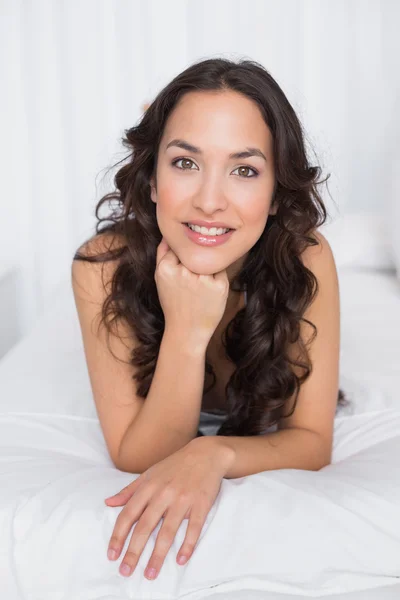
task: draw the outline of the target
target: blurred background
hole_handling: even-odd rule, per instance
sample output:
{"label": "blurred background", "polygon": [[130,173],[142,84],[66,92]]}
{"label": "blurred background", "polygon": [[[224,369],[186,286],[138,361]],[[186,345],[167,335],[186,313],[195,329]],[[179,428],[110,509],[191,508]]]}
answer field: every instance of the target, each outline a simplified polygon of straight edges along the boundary
{"label": "blurred background", "polygon": [[114,189],[112,165],[128,155],[120,142],[123,131],[134,125],[160,89],[192,62],[209,57],[246,58],[260,62],[279,83],[301,120],[311,147],[312,164],[320,164],[323,177],[331,173],[328,185],[319,187],[330,216],[322,230],[333,247],[338,267],[390,271],[400,281],[400,246],[398,225],[400,218],[400,37],[400,2],[391,0],[254,0],[250,3],[235,0],[0,0],[0,68],[1,168],[0,305],[0,358],[28,333],[49,307],[59,286],[69,278],[73,255],[80,244],[94,233],[96,204],[102,195]]}

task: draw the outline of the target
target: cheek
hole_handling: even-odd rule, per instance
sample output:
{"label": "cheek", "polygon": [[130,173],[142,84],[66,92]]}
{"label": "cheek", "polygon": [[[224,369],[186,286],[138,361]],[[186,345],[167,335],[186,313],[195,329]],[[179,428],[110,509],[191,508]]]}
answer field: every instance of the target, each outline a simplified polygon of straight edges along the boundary
{"label": "cheek", "polygon": [[156,217],[159,229],[168,242],[172,242],[173,237],[175,233],[177,225],[184,217],[187,211],[183,210],[180,202],[179,201],[179,195],[175,194],[171,188],[159,190],[157,197],[156,208]]}
{"label": "cheek", "polygon": [[157,198],[157,209],[160,214],[167,215],[171,215],[175,213],[180,203],[176,199],[180,197],[175,193],[173,189],[169,188],[168,189],[164,188],[165,189],[159,191]]}
{"label": "cheek", "polygon": [[254,226],[257,230],[261,227],[263,228],[268,217],[269,207],[268,203],[264,197],[258,199],[253,199],[246,204],[245,211],[242,207],[242,216],[243,222],[250,226]]}

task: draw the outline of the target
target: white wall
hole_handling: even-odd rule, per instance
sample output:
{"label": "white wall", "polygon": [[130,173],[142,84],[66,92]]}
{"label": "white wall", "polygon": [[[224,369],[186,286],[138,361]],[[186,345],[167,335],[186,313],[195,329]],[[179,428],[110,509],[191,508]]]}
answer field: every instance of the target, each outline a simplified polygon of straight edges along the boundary
{"label": "white wall", "polygon": [[0,3],[1,83],[1,201],[0,270],[7,264],[12,264],[18,287],[17,311],[21,336],[26,334],[49,304],[56,286],[69,276],[73,252],[94,230],[94,207],[102,195],[112,189],[112,171],[104,180],[105,170],[126,154],[119,141],[124,129],[131,127],[141,115],[143,103],[150,101],[164,84],[196,59],[217,56],[254,59],[262,63],[275,77],[299,115],[325,174],[332,173],[328,186],[334,201],[322,190],[332,218],[363,211],[381,220],[389,219],[390,190],[389,165],[398,142],[399,118],[395,103],[399,88],[399,44],[396,40],[396,24],[400,19],[400,3],[388,0],[302,0],[253,0],[249,5],[239,0],[191,2],[187,0],[40,0],[4,0]]}

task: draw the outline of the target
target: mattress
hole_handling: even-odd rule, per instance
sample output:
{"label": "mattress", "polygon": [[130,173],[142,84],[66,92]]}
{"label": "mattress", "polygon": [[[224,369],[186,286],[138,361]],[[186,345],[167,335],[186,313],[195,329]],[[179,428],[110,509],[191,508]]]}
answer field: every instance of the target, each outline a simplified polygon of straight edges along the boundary
{"label": "mattress", "polygon": [[351,405],[340,409],[335,419],[332,464],[317,472],[288,469],[269,471],[236,479],[224,479],[218,496],[207,517],[197,546],[190,561],[183,567],[176,564],[176,556],[185,535],[187,521],[183,521],[157,579],[149,582],[143,575],[161,524],[153,531],[132,577],[125,578],[118,573],[119,562],[108,562],[106,552],[116,518],[123,507],[106,507],[104,499],[118,491],[138,476],[117,470],[108,455],[93,401],[70,283],[66,280],[56,291],[51,308],[45,311],[29,334],[0,361],[0,591],[7,600],[149,599],[288,600],[311,597],[350,600],[400,599],[400,403],[400,285],[391,272],[343,269],[339,270],[341,317],[340,385],[351,401]]}

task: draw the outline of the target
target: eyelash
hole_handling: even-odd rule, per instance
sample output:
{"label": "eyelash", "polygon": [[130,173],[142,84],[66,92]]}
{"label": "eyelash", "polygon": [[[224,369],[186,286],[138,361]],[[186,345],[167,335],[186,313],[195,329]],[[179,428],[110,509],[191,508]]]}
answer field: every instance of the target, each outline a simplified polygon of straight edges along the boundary
{"label": "eyelash", "polygon": [[[248,176],[240,176],[239,174],[239,177],[245,179],[249,179],[257,177],[259,174],[257,170],[247,165],[242,165],[236,168],[239,169],[243,167],[252,170],[255,174],[256,175]],[[189,171],[193,169],[183,169],[180,167],[176,167],[176,163],[182,160],[187,160],[195,164],[193,160],[186,158],[188,157],[181,157],[174,160],[173,160],[171,164],[177,168],[177,169]]]}

